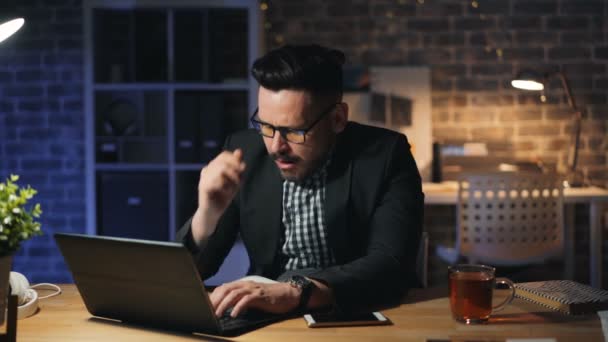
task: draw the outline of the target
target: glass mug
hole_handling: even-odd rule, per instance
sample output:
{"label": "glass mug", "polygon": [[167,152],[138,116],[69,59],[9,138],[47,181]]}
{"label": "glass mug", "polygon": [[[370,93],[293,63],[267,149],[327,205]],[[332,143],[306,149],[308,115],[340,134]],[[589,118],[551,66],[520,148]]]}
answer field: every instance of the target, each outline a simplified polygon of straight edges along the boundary
{"label": "glass mug", "polygon": [[[495,278],[495,268],[482,265],[461,264],[448,267],[450,305],[453,318],[457,321],[468,324],[486,323],[492,313],[501,310],[513,300],[515,292],[513,284],[509,279],[503,278]],[[502,302],[495,306],[492,305],[493,291],[496,284],[506,284],[510,290],[509,296]]]}

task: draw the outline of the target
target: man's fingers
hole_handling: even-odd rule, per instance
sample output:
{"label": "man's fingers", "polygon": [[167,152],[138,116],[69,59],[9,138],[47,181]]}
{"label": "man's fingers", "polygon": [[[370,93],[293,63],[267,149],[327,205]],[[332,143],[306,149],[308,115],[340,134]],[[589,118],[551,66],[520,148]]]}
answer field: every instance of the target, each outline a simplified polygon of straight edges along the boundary
{"label": "man's fingers", "polygon": [[215,161],[214,165],[209,165],[202,170],[200,177],[201,182],[205,183],[216,184],[219,182],[223,182],[227,179],[236,184],[240,184],[241,180],[241,175],[244,170],[244,162],[235,163],[234,161],[230,161],[231,158],[223,158],[226,160],[221,160]]}
{"label": "man's fingers", "polygon": [[236,317],[249,308],[253,300],[259,298],[259,291],[255,291],[255,293],[250,293],[241,297],[239,301],[234,304],[231,313],[231,317]]}
{"label": "man's fingers", "polygon": [[212,305],[215,309],[217,307],[221,300],[224,296],[226,292],[226,285],[222,285],[217,287],[211,292],[211,293],[209,297]]}
{"label": "man's fingers", "polygon": [[242,158],[242,152],[239,148],[233,152],[225,151],[220,154],[217,159],[222,162],[238,171],[243,172],[245,164]]}
{"label": "man's fingers", "polygon": [[206,175],[206,177],[210,177],[204,185],[207,191],[211,193],[218,192],[225,192],[230,193],[235,191],[240,185],[241,179],[240,174],[233,170],[228,168],[216,171],[218,172],[216,177],[212,179],[212,175]]}
{"label": "man's fingers", "polygon": [[228,185],[233,185],[237,186],[240,185],[241,179],[241,172],[232,168],[226,168],[222,170],[222,175],[224,178],[224,180],[228,180],[230,184]]}
{"label": "man's fingers", "polygon": [[229,283],[225,283],[215,288],[211,293],[210,297],[213,307],[217,307],[223,298],[233,289],[237,287],[236,282],[231,282]]}
{"label": "man's fingers", "polygon": [[229,282],[231,283],[226,283],[222,285],[215,288],[211,294],[210,297],[211,302],[214,308],[217,308],[228,294],[233,290],[239,288],[239,286],[238,282]]}
{"label": "man's fingers", "polygon": [[247,293],[247,290],[243,288],[236,288],[230,290],[221,300],[219,304],[216,309],[215,315],[219,317],[223,315],[223,314],[228,308],[233,307],[236,302],[243,296]]}
{"label": "man's fingers", "polygon": [[232,154],[231,163],[232,161],[232,166],[240,173],[241,173],[245,170],[246,166],[245,162],[243,160],[243,154],[241,149],[236,149]]}
{"label": "man's fingers", "polygon": [[235,151],[234,149],[233,156],[240,162],[242,161],[243,153],[242,155],[242,150],[239,148],[238,147]]}

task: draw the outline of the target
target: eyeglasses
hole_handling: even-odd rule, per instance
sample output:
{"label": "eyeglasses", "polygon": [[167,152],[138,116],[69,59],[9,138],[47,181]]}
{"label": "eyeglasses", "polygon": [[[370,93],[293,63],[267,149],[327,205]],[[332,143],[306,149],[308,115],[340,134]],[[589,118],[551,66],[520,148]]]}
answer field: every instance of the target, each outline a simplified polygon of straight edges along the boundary
{"label": "eyeglasses", "polygon": [[289,142],[297,144],[302,144],[305,142],[305,138],[308,132],[324,117],[333,110],[338,103],[333,103],[328,108],[324,110],[314,122],[307,128],[301,129],[297,129],[285,127],[276,127],[270,124],[260,121],[257,117],[258,111],[257,107],[250,120],[254,128],[263,136],[273,138],[277,130],[280,133],[281,137]]}

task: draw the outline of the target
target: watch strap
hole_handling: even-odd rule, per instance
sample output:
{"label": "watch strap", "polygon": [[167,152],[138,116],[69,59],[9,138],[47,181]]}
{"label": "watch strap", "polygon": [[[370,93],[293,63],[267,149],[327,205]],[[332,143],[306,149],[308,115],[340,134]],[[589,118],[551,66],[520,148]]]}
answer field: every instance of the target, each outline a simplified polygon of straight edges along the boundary
{"label": "watch strap", "polygon": [[298,311],[304,311],[306,308],[312,294],[313,284],[311,280],[303,276],[297,275],[293,275],[288,281],[291,286],[301,289],[300,300],[296,309]]}

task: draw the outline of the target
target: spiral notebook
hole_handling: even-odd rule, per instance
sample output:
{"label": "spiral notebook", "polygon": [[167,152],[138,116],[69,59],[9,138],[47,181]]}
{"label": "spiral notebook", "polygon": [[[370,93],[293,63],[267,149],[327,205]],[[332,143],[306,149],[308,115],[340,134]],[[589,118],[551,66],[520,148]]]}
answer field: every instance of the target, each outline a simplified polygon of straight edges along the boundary
{"label": "spiral notebook", "polygon": [[608,291],[591,287],[574,281],[566,280],[551,280],[546,281],[519,283],[515,284],[516,291],[515,296],[542,305],[567,314],[574,315],[593,313],[602,310],[608,310]]}

